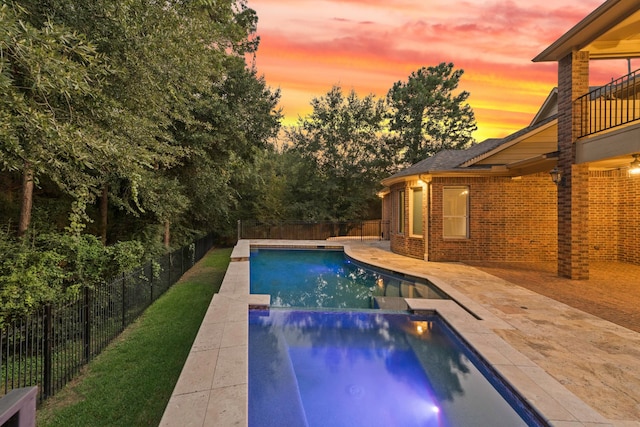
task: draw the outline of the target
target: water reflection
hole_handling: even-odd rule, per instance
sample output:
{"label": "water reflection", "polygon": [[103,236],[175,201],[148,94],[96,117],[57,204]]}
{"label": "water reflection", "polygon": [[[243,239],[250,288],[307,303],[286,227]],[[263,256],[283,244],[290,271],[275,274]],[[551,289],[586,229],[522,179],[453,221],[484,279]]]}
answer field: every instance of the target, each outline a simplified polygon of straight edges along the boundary
{"label": "water reflection", "polygon": [[[250,383],[250,401],[253,408],[257,405],[265,409],[278,403],[264,401],[267,396],[279,395],[275,400],[293,402],[298,409],[288,408],[286,416],[291,417],[296,413],[303,413],[308,425],[352,426],[357,425],[401,425],[406,426],[441,425],[436,402],[430,389],[429,382],[409,344],[396,329],[401,318],[379,314],[359,313],[286,312],[273,310],[268,318],[252,315],[250,325],[250,379],[257,373],[260,377],[260,383],[267,386],[261,394]],[[269,344],[259,351],[253,345],[254,334]],[[251,409],[253,425],[265,425],[263,417],[254,416],[257,411]],[[295,425],[282,420],[279,415],[274,425]],[[276,354],[275,358],[267,364],[264,354]],[[256,396],[258,403],[252,402]]]}
{"label": "water reflection", "polygon": [[342,251],[308,250],[261,250],[251,253],[250,273],[251,293],[271,294],[272,306],[281,307],[371,308],[373,307],[373,299],[378,296],[420,298],[443,298],[447,297],[425,281],[421,284],[420,279],[404,279],[365,266],[347,259]]}
{"label": "water reflection", "polygon": [[[250,316],[250,426],[311,425],[351,426],[356,425],[440,426],[477,425],[510,426],[526,425],[504,400],[496,406],[492,396],[502,399],[450,338],[440,322],[430,318],[375,312],[330,312],[271,310],[271,312],[252,312]],[[473,420],[482,422],[468,424]]]}

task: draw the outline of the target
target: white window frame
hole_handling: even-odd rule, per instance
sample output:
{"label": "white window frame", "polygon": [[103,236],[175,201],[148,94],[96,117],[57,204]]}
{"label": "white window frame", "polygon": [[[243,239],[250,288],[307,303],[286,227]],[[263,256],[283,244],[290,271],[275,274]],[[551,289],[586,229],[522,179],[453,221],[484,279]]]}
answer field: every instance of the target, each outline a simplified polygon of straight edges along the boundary
{"label": "white window frame", "polygon": [[[443,238],[446,239],[455,240],[468,239],[469,237],[469,186],[443,186]],[[447,192],[451,193],[456,192],[455,196],[458,197],[465,194],[464,214],[448,212]],[[452,227],[447,227],[447,222],[455,221],[459,227],[461,224],[464,228],[464,233],[447,234],[447,230]]]}

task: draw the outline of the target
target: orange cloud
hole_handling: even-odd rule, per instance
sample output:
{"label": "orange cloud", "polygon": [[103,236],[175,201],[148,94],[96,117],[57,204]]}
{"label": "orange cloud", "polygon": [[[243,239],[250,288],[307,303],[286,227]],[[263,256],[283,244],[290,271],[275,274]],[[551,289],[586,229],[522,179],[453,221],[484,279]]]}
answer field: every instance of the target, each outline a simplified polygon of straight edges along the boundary
{"label": "orange cloud", "polygon": [[[355,89],[361,96],[372,93],[383,97],[397,80],[406,80],[410,73],[424,66],[436,65],[441,62],[453,62],[456,68],[465,70],[459,89],[470,92],[469,102],[474,109],[479,128],[474,137],[479,140],[489,137],[501,137],[520,129],[529,123],[557,81],[556,64],[535,64],[531,59],[600,4],[602,0],[584,0],[578,4],[572,0],[555,0],[552,4],[522,0],[483,2],[446,0],[404,0],[391,2],[383,0],[250,0],[249,5],[258,12],[261,42],[256,59],[258,72],[264,75],[268,85],[282,89],[281,105],[285,116],[285,125],[310,112],[310,100],[326,94],[335,83],[347,90]],[[591,80],[611,78],[609,70],[595,68]],[[616,71],[613,75],[618,76],[626,73]]]}

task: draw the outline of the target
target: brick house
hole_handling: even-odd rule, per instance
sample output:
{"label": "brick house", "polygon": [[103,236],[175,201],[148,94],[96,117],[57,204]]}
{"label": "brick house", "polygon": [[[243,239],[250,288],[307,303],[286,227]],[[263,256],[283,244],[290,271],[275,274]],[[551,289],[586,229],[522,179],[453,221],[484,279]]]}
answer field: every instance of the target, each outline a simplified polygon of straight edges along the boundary
{"label": "brick house", "polygon": [[605,86],[593,88],[589,87],[589,64],[591,60],[640,58],[640,2],[636,0],[608,0],[536,57],[533,62],[558,61],[558,87],[552,91],[529,126],[503,139],[489,139],[466,150],[443,151],[383,180],[383,219],[390,220],[391,251],[412,257],[434,261],[558,261],[558,276],[580,279],[588,278],[590,260],[608,260],[640,264],[640,174],[633,174],[632,165],[640,151],[640,69],[618,78]]}

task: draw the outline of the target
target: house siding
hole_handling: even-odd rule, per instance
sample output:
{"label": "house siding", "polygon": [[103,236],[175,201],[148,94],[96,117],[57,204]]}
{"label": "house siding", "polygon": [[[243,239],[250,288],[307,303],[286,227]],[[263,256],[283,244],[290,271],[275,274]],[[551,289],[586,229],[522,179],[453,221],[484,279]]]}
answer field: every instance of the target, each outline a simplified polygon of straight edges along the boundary
{"label": "house siding", "polygon": [[[390,248],[393,252],[414,258],[423,259],[425,256],[425,239],[409,235],[410,229],[410,205],[411,189],[421,185],[417,180],[395,185],[391,189],[391,193],[394,194],[401,190],[405,190],[405,197],[404,201],[405,209],[404,227],[405,233],[397,233],[397,219],[393,217],[391,228],[390,244]],[[428,191],[423,198],[423,212],[425,212],[428,201]],[[423,216],[423,230],[427,230],[425,214]]]}
{"label": "house siding", "polygon": [[624,176],[623,184],[619,193],[619,213],[620,217],[619,238],[619,261],[640,265],[640,223],[638,220],[640,209],[640,176],[635,175],[628,177]]}
{"label": "house siding", "polygon": [[[503,261],[555,260],[557,248],[556,241],[557,224],[556,199],[556,189],[547,174],[514,179],[501,177],[473,178],[435,178],[432,183],[432,207],[429,219],[432,232],[429,248],[429,261],[472,261],[476,260]],[[442,230],[443,218],[443,187],[452,185],[465,185],[469,187],[469,239],[444,239]]]}
{"label": "house siding", "polygon": [[593,172],[590,181],[590,225],[590,256],[592,260],[610,260],[640,265],[640,227],[638,221],[638,212],[640,212],[640,176],[635,175],[629,176],[626,171],[609,171],[607,172]]}
{"label": "house siding", "polygon": [[[392,193],[388,193],[383,196],[382,202],[382,216],[383,220],[387,220],[390,221],[392,217]],[[385,239],[389,239],[390,235],[386,235],[392,231],[393,224],[389,223],[388,228],[382,230],[384,240]]]}
{"label": "house siding", "polygon": [[619,222],[620,218],[620,210],[619,195],[628,180],[625,173],[617,171],[594,171],[590,173],[589,184],[589,220],[590,224],[589,233],[589,259],[597,261],[618,260],[621,247]]}
{"label": "house siding", "polygon": [[[510,261],[555,260],[557,251],[556,238],[557,227],[556,188],[546,173],[517,179],[489,177],[485,178],[466,178],[462,177],[442,178],[434,178],[430,185],[429,214],[424,216],[428,224],[425,229],[429,230],[428,259],[432,261],[462,261],[485,260]],[[469,186],[469,239],[443,239],[443,204],[442,195],[444,186]],[[394,228],[390,240],[392,252],[420,259],[424,258],[425,243],[423,239],[396,233]],[[407,194],[411,184],[399,184],[391,187],[392,193],[404,188]]]}
{"label": "house siding", "polygon": [[[556,261],[558,252],[557,239],[557,217],[556,198],[557,190],[547,174],[538,174],[515,180],[507,178],[434,178],[430,185],[430,201],[425,203],[425,209],[431,212],[425,218],[429,225],[424,229],[429,230],[428,260],[441,262],[488,261],[516,262],[521,261]],[[617,261],[640,265],[640,228],[637,219],[640,208],[640,176],[629,176],[625,170],[591,171],[588,178],[589,187],[588,200],[589,231],[585,236],[583,244],[588,248],[590,261]],[[470,194],[469,225],[469,239],[443,239],[442,195],[444,186],[468,186]],[[393,229],[390,238],[392,252],[419,259],[424,259],[425,240],[397,233]],[[392,187],[392,193],[403,188],[408,195],[412,184],[399,184]],[[408,196],[405,201],[408,210]]]}

